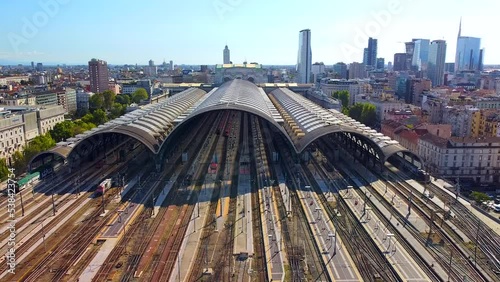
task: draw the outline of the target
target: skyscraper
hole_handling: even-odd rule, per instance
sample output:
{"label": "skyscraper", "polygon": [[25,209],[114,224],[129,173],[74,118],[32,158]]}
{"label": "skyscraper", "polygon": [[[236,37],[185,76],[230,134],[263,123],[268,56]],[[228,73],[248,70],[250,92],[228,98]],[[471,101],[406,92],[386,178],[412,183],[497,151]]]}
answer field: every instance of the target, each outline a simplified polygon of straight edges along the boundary
{"label": "skyscraper", "polygon": [[230,64],[230,50],[229,50],[227,45],[226,45],[224,50],[223,51],[223,64]]}
{"label": "skyscraper", "polygon": [[432,86],[439,86],[443,85],[443,81],[445,65],[446,49],[446,41],[442,40],[435,40],[431,42],[429,49],[428,73],[428,77],[432,82]]}
{"label": "skyscraper", "polygon": [[301,83],[310,83],[311,77],[312,54],[311,47],[311,33],[310,29],[300,30],[299,37],[299,45],[297,65],[296,69],[298,77],[297,76],[296,82]]}
{"label": "skyscraper", "polygon": [[154,62],[151,58],[151,60],[148,61],[150,62],[148,62],[150,67],[151,67],[155,66]]}
{"label": "skyscraper", "polygon": [[88,63],[89,67],[90,81],[90,87],[92,92],[96,93],[100,93],[108,89],[109,79],[108,70],[106,61],[100,60],[94,58]]}
{"label": "skyscraper", "polygon": [[416,67],[419,71],[426,71],[427,69],[428,60],[429,56],[429,48],[430,40],[426,39],[413,39],[414,45],[413,55],[412,62],[412,66]]}
{"label": "skyscraper", "polygon": [[383,58],[377,58],[376,63],[376,69],[379,70],[384,70],[385,68],[385,59]]}
{"label": "skyscraper", "polygon": [[333,66],[333,70],[335,74],[335,78],[343,79],[347,79],[347,66],[345,63],[341,62],[334,64]]}
{"label": "skyscraper", "polygon": [[368,41],[368,48],[364,48],[364,54],[363,63],[367,66],[371,66],[372,68],[376,68],[377,58],[377,46],[378,44],[377,39],[374,39],[370,37]]}
{"label": "skyscraper", "polygon": [[406,53],[397,53],[395,54],[394,55],[394,71],[405,71],[409,70],[408,59],[408,58],[410,55]]}
{"label": "skyscraper", "polygon": [[483,59],[481,55],[480,44],[481,39],[480,38],[464,36],[461,35],[461,20],[460,20],[458,36],[457,41],[457,45],[455,63],[455,72],[466,70],[480,70],[482,64],[481,60]]}

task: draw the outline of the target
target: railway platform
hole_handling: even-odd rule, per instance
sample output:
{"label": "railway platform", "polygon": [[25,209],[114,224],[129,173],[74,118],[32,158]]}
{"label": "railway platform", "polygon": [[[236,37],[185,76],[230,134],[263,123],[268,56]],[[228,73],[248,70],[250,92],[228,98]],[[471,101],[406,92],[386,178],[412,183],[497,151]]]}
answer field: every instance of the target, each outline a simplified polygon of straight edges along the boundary
{"label": "railway platform", "polygon": [[[415,250],[427,264],[429,266],[433,265],[433,269],[436,274],[440,277],[442,281],[447,281],[447,273],[431,255],[425,247],[420,244],[417,240],[406,228],[406,227],[399,223],[396,217],[380,203],[374,202],[377,208],[391,224],[400,234],[402,238],[405,238],[410,246],[412,246]],[[364,186],[359,179],[351,175],[351,179],[355,182],[357,186],[364,190]],[[421,223],[414,225],[423,228],[425,221],[424,224]],[[367,196],[371,198],[370,192],[367,192]],[[405,209],[404,205],[400,205],[400,208]],[[423,222],[422,218],[418,219]]]}
{"label": "railway platform", "polygon": [[178,257],[170,277],[169,281],[185,281],[193,268],[202,266],[194,266],[192,262],[196,261],[197,251],[200,247],[201,237],[203,233],[204,225],[208,216],[209,208],[213,192],[215,188],[215,184],[210,176],[206,184],[206,188],[203,188],[199,193],[199,197],[192,214],[183,240],[179,251],[180,257]]}
{"label": "railway platform", "polygon": [[424,282],[430,281],[422,271],[414,260],[408,253],[397,239],[398,238],[390,238],[390,233],[387,228],[369,209],[363,211],[363,206],[355,196],[354,198],[354,191],[349,191],[342,197],[361,223],[366,232],[371,235],[371,237],[377,246],[381,253],[382,252],[403,281]]}

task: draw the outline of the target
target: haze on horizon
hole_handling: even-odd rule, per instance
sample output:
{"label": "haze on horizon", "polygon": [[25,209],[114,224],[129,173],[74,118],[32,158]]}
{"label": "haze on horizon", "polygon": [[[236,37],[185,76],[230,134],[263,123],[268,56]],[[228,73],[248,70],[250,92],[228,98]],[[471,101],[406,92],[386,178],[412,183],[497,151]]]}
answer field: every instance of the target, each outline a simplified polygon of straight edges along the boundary
{"label": "haze on horizon", "polygon": [[404,43],[414,38],[443,39],[447,42],[446,62],[454,62],[459,22],[462,15],[462,35],[482,38],[480,47],[485,48],[484,65],[500,63],[500,52],[495,51],[500,44],[500,39],[492,30],[492,26],[485,19],[496,17],[497,1],[488,0],[472,3],[461,0],[430,1],[392,0],[381,0],[359,3],[337,3],[325,0],[291,2],[282,0],[269,1],[259,0],[198,0],[196,6],[187,1],[129,1],[28,0],[24,1],[1,1],[0,8],[4,12],[0,20],[0,62],[16,63],[41,62],[48,64],[86,64],[92,58],[104,59],[110,64],[134,64],[145,65],[152,58],[156,64],[171,60],[176,64],[212,64],[222,63],[222,51],[226,43],[231,51],[231,59],[234,63],[255,62],[267,65],[295,65],[297,58],[299,30],[311,29],[313,62],[323,62],[330,65],[342,61],[348,63],[361,60],[368,36],[378,39],[378,57],[385,58],[386,63],[392,62],[394,53],[404,52]]}

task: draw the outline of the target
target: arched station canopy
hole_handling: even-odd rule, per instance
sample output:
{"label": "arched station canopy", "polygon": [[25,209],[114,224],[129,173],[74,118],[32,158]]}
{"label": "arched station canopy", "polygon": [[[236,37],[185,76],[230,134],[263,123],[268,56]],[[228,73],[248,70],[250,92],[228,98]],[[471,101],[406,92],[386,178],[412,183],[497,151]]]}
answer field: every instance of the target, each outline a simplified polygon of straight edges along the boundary
{"label": "arched station canopy", "polygon": [[[404,152],[411,155],[414,155],[396,141],[388,137],[333,109],[326,109],[320,106],[298,94],[293,92],[287,88],[280,88],[270,92],[270,97],[285,120],[284,126],[293,141],[297,152],[302,152],[313,142],[322,137],[333,133],[340,132],[350,133],[359,136],[372,145],[373,149],[382,157],[381,162],[385,162],[390,156],[399,152]],[[421,162],[421,158],[415,155],[415,159]]]}
{"label": "arched station canopy", "polygon": [[[115,133],[127,135],[140,141],[155,154],[159,153],[162,146],[173,131],[179,128],[192,119],[208,112],[223,110],[237,110],[247,112],[258,116],[267,121],[285,136],[297,153],[304,151],[306,147],[317,139],[332,133],[341,132],[351,133],[360,137],[367,141],[384,161],[390,156],[399,152],[411,153],[397,142],[354,120],[335,110],[328,110],[321,107],[300,95],[286,88],[279,88],[273,91],[268,96],[263,89],[246,80],[236,79],[227,82],[209,92],[196,88],[190,88],[184,91],[156,104],[150,104],[84,133],[57,144],[54,148],[42,154],[56,154],[67,158],[74,148],[89,138],[100,134]],[[421,161],[420,157],[414,156],[417,160]]]}

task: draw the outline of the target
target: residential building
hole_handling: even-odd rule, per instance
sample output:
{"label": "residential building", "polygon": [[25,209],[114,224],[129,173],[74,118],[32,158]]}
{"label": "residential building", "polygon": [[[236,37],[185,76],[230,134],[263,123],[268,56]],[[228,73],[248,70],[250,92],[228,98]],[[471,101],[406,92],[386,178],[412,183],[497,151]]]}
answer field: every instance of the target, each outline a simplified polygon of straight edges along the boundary
{"label": "residential building", "polygon": [[8,166],[12,164],[11,156],[13,155],[15,151],[20,150],[25,146],[25,139],[23,118],[22,115],[18,115],[12,114],[7,111],[2,111],[0,114],[0,158],[6,158]]}
{"label": "residential building", "polygon": [[500,110],[490,109],[483,109],[473,113],[472,124],[472,132],[471,136],[476,138],[481,137],[500,137]]}
{"label": "residential building", "polygon": [[89,110],[89,102],[90,98],[95,94],[91,92],[86,92],[82,89],[78,89],[76,94],[77,106],[77,110],[80,111],[85,112]]}
{"label": "residential building", "polygon": [[443,111],[442,118],[442,122],[446,124],[450,124],[452,128],[452,136],[461,137],[466,137],[471,136],[472,132],[472,121],[474,114],[479,109],[470,107],[454,107],[446,106]]}
{"label": "residential building", "polygon": [[439,176],[454,180],[458,179],[462,180],[473,181],[477,183],[500,183],[500,137],[487,137],[483,138],[465,137],[452,137],[448,139],[439,137],[431,134],[426,134],[420,137],[419,144],[419,154],[423,160],[426,166],[426,171]]}
{"label": "residential building", "polygon": [[324,78],[320,80],[320,89],[327,95],[331,95],[335,92],[340,91],[348,91],[350,95],[349,96],[349,105],[341,105],[344,106],[350,106],[354,104],[356,96],[358,95],[367,93],[367,89],[369,86],[369,84],[359,80],[332,79]]}
{"label": "residential building", "polygon": [[311,49],[311,32],[308,28],[304,30],[300,31],[299,38],[299,46],[297,66],[296,70],[297,72],[297,76],[296,83],[310,83],[311,81],[312,52]]}
{"label": "residential building", "polygon": [[387,100],[373,99],[372,99],[365,101],[375,106],[376,110],[377,120],[380,122],[386,119],[386,115],[393,111],[403,109],[407,107],[407,104],[404,103],[404,101],[394,100]]}
{"label": "residential building", "polygon": [[151,80],[146,79],[148,80],[138,80],[134,82],[126,83],[122,84],[122,94],[130,94],[134,93],[137,89],[142,88],[144,88],[150,97],[153,92],[153,85],[151,81]]}
{"label": "residential building", "polygon": [[32,106],[36,105],[36,99],[34,95],[25,94],[23,95],[16,94],[12,96],[8,96],[3,99],[3,103],[7,106]]}
{"label": "residential building", "polygon": [[367,77],[367,74],[365,65],[361,63],[356,62],[352,62],[354,63],[349,64],[349,79],[363,79]]}
{"label": "residential building", "polygon": [[39,134],[42,135],[46,133],[54,127],[58,123],[64,121],[64,115],[66,112],[63,106],[58,105],[54,106],[49,106],[40,108],[37,112],[38,128]]}
{"label": "residential building", "polygon": [[108,69],[106,61],[96,59],[92,59],[88,64],[89,65],[90,85],[90,90],[95,93],[101,93],[108,89],[109,79]]}
{"label": "residential building", "polygon": [[347,66],[345,63],[341,62],[334,64],[333,66],[333,70],[335,78],[340,79],[347,79]]}

